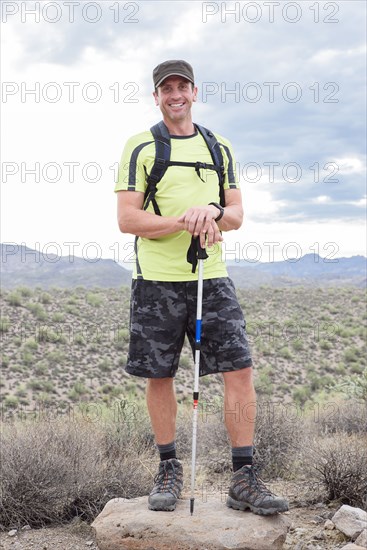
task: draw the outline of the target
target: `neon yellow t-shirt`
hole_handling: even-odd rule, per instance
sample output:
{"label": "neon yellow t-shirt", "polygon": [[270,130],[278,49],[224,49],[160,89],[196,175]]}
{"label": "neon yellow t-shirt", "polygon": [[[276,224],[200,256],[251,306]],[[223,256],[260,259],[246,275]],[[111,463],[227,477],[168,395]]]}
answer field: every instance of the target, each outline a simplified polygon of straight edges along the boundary
{"label": "neon yellow t-shirt", "polygon": [[[136,260],[132,278],[141,278],[158,281],[186,281],[197,280],[197,274],[191,273],[191,265],[187,261],[186,256],[191,240],[191,235],[186,231],[181,231],[163,237],[152,239],[138,237],[136,241]],[[193,167],[173,165],[168,167],[163,177],[157,185],[156,200],[162,216],[181,216],[189,207],[206,205],[212,202],[219,202],[219,182],[217,173],[213,170],[200,170],[200,178]],[[155,147],[154,138],[149,130],[132,137],[127,141],[121,158],[118,180],[115,187],[115,191],[127,190],[145,192],[147,185],[146,178],[150,173],[155,160]],[[189,136],[171,136],[171,161],[213,163],[208,147],[200,133]],[[224,189],[238,188],[235,173],[235,162],[230,142],[215,133],[222,150],[225,173]],[[209,257],[204,262],[204,279],[227,276],[226,264],[221,257],[221,245],[218,244],[207,250]],[[147,211],[154,213],[154,208],[150,202]]]}

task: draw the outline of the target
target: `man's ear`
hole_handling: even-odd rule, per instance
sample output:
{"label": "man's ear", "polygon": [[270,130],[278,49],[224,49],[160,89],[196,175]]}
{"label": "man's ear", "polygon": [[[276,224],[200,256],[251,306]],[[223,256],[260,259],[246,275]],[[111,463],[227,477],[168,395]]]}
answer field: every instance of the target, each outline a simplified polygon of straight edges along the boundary
{"label": "man's ear", "polygon": [[196,86],[194,86],[193,91],[194,96],[193,97],[193,101],[197,101],[198,87]]}
{"label": "man's ear", "polygon": [[158,106],[159,104],[158,99],[158,95],[154,90],[153,95],[155,101],[155,105]]}

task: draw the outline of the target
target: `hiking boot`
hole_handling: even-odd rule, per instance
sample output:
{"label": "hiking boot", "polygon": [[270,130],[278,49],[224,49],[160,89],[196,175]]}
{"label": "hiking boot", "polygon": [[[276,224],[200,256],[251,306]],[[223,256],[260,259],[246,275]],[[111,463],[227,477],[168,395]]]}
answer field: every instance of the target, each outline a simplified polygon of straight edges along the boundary
{"label": "hiking boot", "polygon": [[271,515],[280,512],[284,512],[288,510],[288,502],[284,499],[271,493],[257,475],[256,468],[254,467],[243,466],[234,473],[229,489],[226,505],[237,510],[244,510],[248,508],[254,513],[260,515]]}
{"label": "hiking boot", "polygon": [[180,496],[183,485],[183,470],[181,462],[179,460],[172,458],[172,459],[161,461],[159,465],[159,470],[154,479],[155,484],[148,498],[148,506],[150,510],[171,511],[175,510],[177,500]]}

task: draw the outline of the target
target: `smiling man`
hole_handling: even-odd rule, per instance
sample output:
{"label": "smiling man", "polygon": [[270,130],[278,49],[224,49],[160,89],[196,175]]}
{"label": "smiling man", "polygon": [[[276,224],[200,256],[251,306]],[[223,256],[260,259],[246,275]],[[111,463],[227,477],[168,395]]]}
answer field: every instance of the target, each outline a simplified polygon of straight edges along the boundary
{"label": "smiling man", "polygon": [[[174,510],[183,486],[182,463],[177,459],[175,435],[177,407],[174,384],[185,333],[194,351],[196,310],[197,278],[186,258],[192,237],[198,237],[202,247],[206,247],[209,255],[205,261],[203,297],[200,376],[222,373],[224,384],[225,421],[232,447],[233,476],[226,505],[243,510],[249,507],[254,513],[266,515],[288,510],[287,501],[271,493],[257,476],[252,464],[254,429],[254,417],[249,418],[245,411],[254,410],[256,399],[252,376],[252,362],[245,327],[244,317],[221,255],[222,232],[239,229],[243,219],[241,192],[235,176],[235,163],[231,144],[228,140],[192,122],[192,107],[198,97],[191,65],[184,60],[168,60],[159,65],[153,71],[154,99],[162,114],[163,120],[149,131],[141,133],[129,139],[122,155],[116,191],[118,195],[118,220],[120,231],[136,235],[136,258],[132,281],[129,354],[126,367],[127,373],[147,379],[147,405],[160,457],[159,469],[148,501],[150,510]],[[238,409],[243,414],[234,414]]]}

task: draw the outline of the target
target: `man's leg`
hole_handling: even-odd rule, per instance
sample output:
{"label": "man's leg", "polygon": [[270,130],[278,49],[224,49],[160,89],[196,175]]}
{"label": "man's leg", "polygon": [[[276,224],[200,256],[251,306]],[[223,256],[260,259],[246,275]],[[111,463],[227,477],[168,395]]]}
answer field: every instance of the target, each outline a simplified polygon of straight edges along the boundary
{"label": "man's leg", "polygon": [[288,510],[288,504],[286,500],[271,493],[264,484],[257,476],[256,471],[252,466],[252,454],[256,412],[256,397],[252,377],[252,368],[248,367],[237,371],[228,372],[223,374],[225,390],[225,422],[232,445],[232,456],[234,473],[227,498],[227,506],[241,510],[249,508],[256,514],[269,515]]}
{"label": "man's leg", "polygon": [[149,509],[156,510],[170,511],[174,510],[182,489],[183,483],[183,473],[181,463],[176,459],[175,446],[176,417],[177,413],[177,404],[174,387],[174,378],[152,378],[147,381],[146,399],[152,427],[153,431],[160,455],[161,461],[159,467],[159,471],[155,479],[155,484],[149,496]]}
{"label": "man's leg", "polygon": [[177,405],[174,386],[174,378],[152,378],[147,380],[146,399],[152,427],[157,445],[167,445],[175,440]]}
{"label": "man's leg", "polygon": [[256,410],[256,396],[253,383],[252,368],[248,367],[243,369],[235,371],[223,373],[224,385],[224,418],[226,426],[231,442],[232,447],[236,447],[253,446]]}

